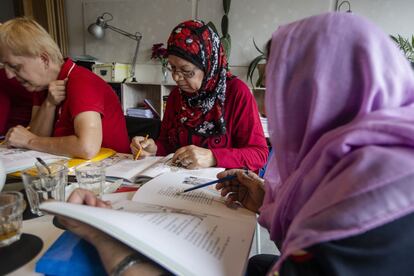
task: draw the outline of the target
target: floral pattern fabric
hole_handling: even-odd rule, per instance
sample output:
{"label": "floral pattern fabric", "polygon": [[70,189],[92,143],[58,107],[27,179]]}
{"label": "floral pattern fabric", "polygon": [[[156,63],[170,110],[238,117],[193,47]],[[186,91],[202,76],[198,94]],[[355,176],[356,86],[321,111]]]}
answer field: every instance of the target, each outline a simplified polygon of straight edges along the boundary
{"label": "floral pattern fabric", "polygon": [[226,132],[226,126],[223,118],[226,87],[226,80],[233,77],[228,69],[228,65],[224,50],[219,37],[209,26],[198,20],[192,20],[181,23],[174,28],[168,40],[167,47],[168,54],[177,56],[191,62],[199,68],[204,71],[204,78],[198,93],[187,93],[180,90],[182,108],[178,118],[182,125],[191,130],[194,133],[206,137],[221,135]]}

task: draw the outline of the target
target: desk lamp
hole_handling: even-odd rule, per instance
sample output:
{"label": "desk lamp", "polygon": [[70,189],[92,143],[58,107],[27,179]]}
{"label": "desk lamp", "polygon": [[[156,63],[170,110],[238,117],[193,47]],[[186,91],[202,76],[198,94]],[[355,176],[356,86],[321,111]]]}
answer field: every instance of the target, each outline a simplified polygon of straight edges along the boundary
{"label": "desk lamp", "polygon": [[343,1],[339,3],[339,1],[337,1],[337,6],[336,11],[341,11],[341,6],[342,8],[343,4],[347,4],[348,6],[348,10],[346,10],[346,12],[351,13],[352,13],[351,7],[351,3],[348,1]]}
{"label": "desk lamp", "polygon": [[[123,30],[110,25],[107,22],[111,21],[113,18],[112,14],[105,12],[100,16],[96,18],[96,22],[88,26],[88,32],[96,38],[100,39],[104,38],[105,34],[105,29],[110,29],[129,38],[137,41],[135,52],[133,57],[129,79],[133,82],[137,82],[135,75],[135,66],[138,52],[141,39],[142,39],[142,34],[138,32],[134,34],[129,33]],[[106,15],[109,18],[105,18]],[[126,78],[124,82],[127,80]]]}

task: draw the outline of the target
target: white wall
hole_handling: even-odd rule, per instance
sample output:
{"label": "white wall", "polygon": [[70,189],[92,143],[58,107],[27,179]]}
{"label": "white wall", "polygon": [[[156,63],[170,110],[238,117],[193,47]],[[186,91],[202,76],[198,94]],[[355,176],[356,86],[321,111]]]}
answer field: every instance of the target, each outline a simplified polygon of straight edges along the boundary
{"label": "white wall", "polygon": [[[230,57],[230,64],[234,66],[247,66],[249,63],[258,53],[254,48],[253,41],[253,37],[259,46],[263,48],[269,38],[279,25],[294,21],[308,16],[325,12],[331,9],[331,0],[260,0],[235,0],[231,2],[231,7],[229,15],[229,32],[232,38],[232,49]],[[220,25],[222,14],[222,0],[200,0],[198,18],[208,21],[213,21],[220,32]]]}
{"label": "white wall", "polygon": [[[158,70],[150,59],[150,48],[153,43],[165,42],[171,29],[183,19],[198,18],[207,22],[212,20],[220,32],[220,24],[223,13],[221,0],[78,0],[67,0],[66,4],[69,29],[69,52],[71,56],[89,54],[97,57],[105,61],[129,62],[135,42],[117,34],[107,31],[108,41],[104,43],[95,41],[86,31],[87,26],[95,20],[96,16],[106,11],[113,13],[115,18],[111,23],[115,26],[132,32],[139,31],[143,33],[143,41],[139,54],[137,72],[142,71],[143,75],[138,75],[138,79],[142,81],[157,81],[160,76],[153,76]],[[280,25],[315,14],[335,10],[337,0],[232,0],[229,16],[229,32],[232,37],[232,48],[230,63],[234,72],[240,76],[244,77],[247,64],[257,55],[252,42],[253,38],[262,48],[270,37],[272,32]],[[411,13],[414,9],[414,0],[350,0],[353,12],[369,18],[390,34],[401,34],[405,36],[411,36],[414,32],[414,17]]]}
{"label": "white wall", "polygon": [[352,0],[352,10],[356,13],[365,16],[380,26],[386,33],[394,35],[396,34],[400,34],[406,37],[411,37],[414,33],[414,1],[412,0]]}
{"label": "white wall", "polygon": [[[206,21],[213,21],[220,32],[220,24],[223,13],[222,0],[111,0],[67,0],[66,4],[69,29],[69,52],[71,56],[90,54],[107,61],[111,58],[117,61],[127,62],[133,48],[128,45],[133,43],[110,31],[106,33],[109,39],[104,43],[95,41],[86,31],[87,26],[95,20],[97,16],[105,11],[110,12],[114,15],[114,19],[110,24],[130,32],[139,31],[143,33],[143,44],[140,50],[139,63],[153,64],[149,59],[151,44],[159,42],[165,42],[168,37],[170,31],[176,24],[185,19],[196,18]],[[279,25],[311,15],[331,10],[332,0],[258,0],[254,1],[248,0],[234,0],[231,4],[229,17],[230,21],[229,31],[232,37],[232,51],[230,63],[236,66],[247,66],[250,61],[257,53],[253,46],[253,37],[261,47],[270,38],[271,34]],[[115,49],[114,43],[118,43],[118,47]]]}

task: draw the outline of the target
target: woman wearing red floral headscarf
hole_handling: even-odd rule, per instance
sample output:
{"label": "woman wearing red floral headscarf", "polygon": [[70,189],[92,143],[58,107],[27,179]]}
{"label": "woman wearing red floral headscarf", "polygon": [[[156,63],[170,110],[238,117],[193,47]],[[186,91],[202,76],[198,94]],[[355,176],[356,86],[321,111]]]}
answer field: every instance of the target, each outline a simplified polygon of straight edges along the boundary
{"label": "woman wearing red floral headscarf", "polygon": [[219,36],[211,28],[200,21],[192,20],[181,23],[174,28],[169,38],[167,47],[168,55],[169,69],[177,86],[170,94],[161,128],[160,137],[155,141],[141,137],[135,137],[130,145],[134,154],[142,147],[141,156],[158,155],[166,155],[174,152],[173,161],[191,169],[215,166],[219,167],[232,168],[246,167],[252,170],[257,170],[265,164],[267,158],[268,150],[263,131],[259,118],[256,103],[247,85],[228,71],[228,65]]}

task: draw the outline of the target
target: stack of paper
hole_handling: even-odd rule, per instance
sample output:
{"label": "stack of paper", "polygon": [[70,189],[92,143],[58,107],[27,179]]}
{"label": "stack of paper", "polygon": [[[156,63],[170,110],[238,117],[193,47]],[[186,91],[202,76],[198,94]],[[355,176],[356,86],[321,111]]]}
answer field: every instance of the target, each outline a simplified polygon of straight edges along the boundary
{"label": "stack of paper", "polygon": [[128,108],[127,111],[127,115],[132,117],[149,118],[153,118],[154,116],[153,112],[149,109],[145,108]]}

